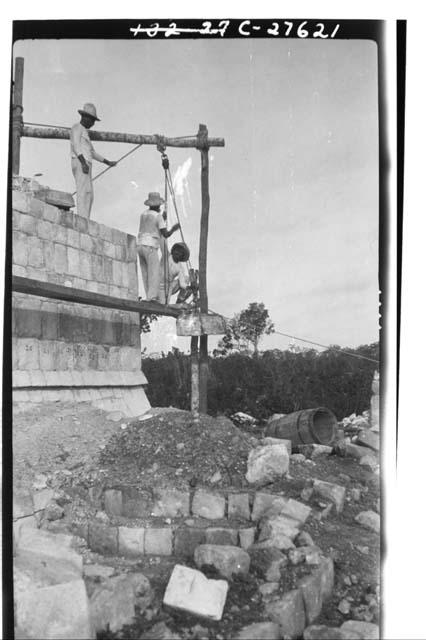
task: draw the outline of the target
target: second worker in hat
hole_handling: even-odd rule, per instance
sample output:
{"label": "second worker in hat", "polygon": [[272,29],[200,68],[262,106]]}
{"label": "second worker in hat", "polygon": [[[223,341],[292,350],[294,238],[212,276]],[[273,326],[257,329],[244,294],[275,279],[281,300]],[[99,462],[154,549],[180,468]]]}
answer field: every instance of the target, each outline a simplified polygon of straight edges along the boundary
{"label": "second worker in hat", "polygon": [[161,237],[167,238],[180,228],[180,223],[175,223],[169,231],[163,216],[160,212],[160,207],[165,202],[158,192],[150,192],[147,199],[144,203],[149,208],[140,214],[139,230],[137,240],[137,249],[144,287],[147,300],[159,301],[160,291],[160,261],[159,252]]}
{"label": "second worker in hat", "polygon": [[71,152],[71,164],[76,186],[77,214],[83,217],[90,218],[93,201],[92,166],[92,161],[96,160],[112,167],[118,163],[106,159],[96,152],[90,139],[88,131],[98,119],[95,105],[91,103],[86,103],[83,108],[78,110],[81,117],[80,122],[73,125],[70,132]]}

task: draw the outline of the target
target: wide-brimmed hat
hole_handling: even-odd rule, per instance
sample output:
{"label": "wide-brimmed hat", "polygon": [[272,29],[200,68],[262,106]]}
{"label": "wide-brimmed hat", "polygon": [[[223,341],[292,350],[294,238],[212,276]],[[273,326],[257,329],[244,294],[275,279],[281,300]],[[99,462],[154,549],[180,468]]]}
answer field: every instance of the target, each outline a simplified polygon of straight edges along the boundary
{"label": "wide-brimmed hat", "polygon": [[97,116],[96,108],[94,104],[92,103],[85,103],[82,109],[79,109],[78,112],[81,115],[87,115],[93,118],[97,121],[101,121],[100,120]]}
{"label": "wide-brimmed hat", "polygon": [[144,204],[148,206],[158,206],[162,204],[166,201],[162,198],[158,192],[150,192],[147,200],[145,200]]}
{"label": "wide-brimmed hat", "polygon": [[174,249],[179,249],[182,253],[183,261],[187,261],[189,259],[190,255],[190,251],[187,245],[183,242],[177,242],[172,246],[171,251],[172,253]]}

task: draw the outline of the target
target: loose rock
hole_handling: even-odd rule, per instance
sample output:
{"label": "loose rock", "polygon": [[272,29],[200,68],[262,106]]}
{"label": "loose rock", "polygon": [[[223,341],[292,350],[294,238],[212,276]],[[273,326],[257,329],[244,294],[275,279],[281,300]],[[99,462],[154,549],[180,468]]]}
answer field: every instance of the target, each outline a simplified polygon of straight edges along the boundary
{"label": "loose rock", "polygon": [[365,511],[359,513],[354,519],[365,528],[369,529],[377,533],[381,532],[380,531],[380,515],[373,511]]}
{"label": "loose rock", "polygon": [[251,560],[251,567],[256,573],[269,582],[275,582],[280,580],[281,576],[281,571],[287,564],[287,558],[276,548],[259,548],[255,546],[248,550]]}
{"label": "loose rock", "polygon": [[249,483],[261,485],[269,483],[282,477],[287,473],[289,466],[289,457],[287,449],[284,444],[269,445],[258,447],[250,451],[248,459],[246,478]]}
{"label": "loose rock", "polygon": [[378,625],[372,623],[353,620],[348,620],[341,625],[340,629],[343,631],[353,633],[358,633],[363,640],[379,640],[379,629]]}
{"label": "loose rock", "polygon": [[342,599],[339,603],[337,609],[344,615],[346,615],[350,613],[350,609],[351,609],[349,601],[345,599]]}
{"label": "loose rock", "polygon": [[212,545],[204,544],[197,547],[194,554],[194,559],[197,566],[201,567],[204,565],[212,565],[225,577],[231,579],[234,574],[247,574],[250,566],[250,557],[248,553],[239,547],[227,545]]}
{"label": "loose rock", "polygon": [[329,499],[335,504],[337,512],[339,513],[342,511],[344,504],[344,500],[346,491],[345,487],[336,484],[318,480],[315,480],[313,487],[315,493],[325,498]]}

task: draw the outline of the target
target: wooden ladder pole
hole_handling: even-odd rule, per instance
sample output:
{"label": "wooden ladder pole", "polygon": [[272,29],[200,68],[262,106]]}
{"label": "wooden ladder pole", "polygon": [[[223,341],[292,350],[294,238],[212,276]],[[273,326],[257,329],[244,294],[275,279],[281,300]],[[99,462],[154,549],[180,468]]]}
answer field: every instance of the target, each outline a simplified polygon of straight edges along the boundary
{"label": "wooden ladder pole", "polygon": [[15,68],[13,85],[12,108],[12,175],[19,175],[20,167],[20,154],[21,138],[23,126],[23,85],[24,63],[24,58],[18,56],[15,61]]}
{"label": "wooden ladder pole", "polygon": [[199,363],[198,340],[198,336],[191,336],[191,355],[190,359],[191,363],[191,411],[194,415],[198,415],[200,410],[199,393]]}
{"label": "wooden ladder pole", "polygon": [[[198,134],[198,145],[201,155],[201,210],[200,233],[199,260],[199,279],[200,309],[201,313],[208,314],[207,275],[207,249],[209,214],[210,201],[209,192],[209,156],[208,131],[205,125],[200,124]],[[207,389],[208,381],[208,335],[200,335],[200,372],[199,381],[200,413],[206,414],[208,409]]]}

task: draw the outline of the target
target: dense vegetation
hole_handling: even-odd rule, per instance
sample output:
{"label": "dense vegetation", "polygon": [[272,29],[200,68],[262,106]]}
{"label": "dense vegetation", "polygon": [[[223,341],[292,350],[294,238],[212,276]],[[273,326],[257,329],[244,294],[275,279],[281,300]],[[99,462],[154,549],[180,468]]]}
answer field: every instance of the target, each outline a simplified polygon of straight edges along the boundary
{"label": "dense vegetation", "polygon": [[[267,417],[275,412],[288,413],[301,409],[325,406],[332,410],[339,420],[354,412],[358,414],[369,408],[373,374],[378,365],[372,362],[347,355],[337,346],[322,352],[314,350],[270,350],[256,355],[240,353],[232,353],[223,357],[211,357],[209,363],[208,403],[211,416],[220,413],[229,415],[237,411],[244,411],[259,419]],[[142,363],[143,370],[149,382],[147,393],[152,406],[172,406],[189,410],[190,402],[190,357],[176,349],[159,359],[144,357]],[[353,349],[343,349],[348,352],[379,360],[379,343],[374,343]]]}

